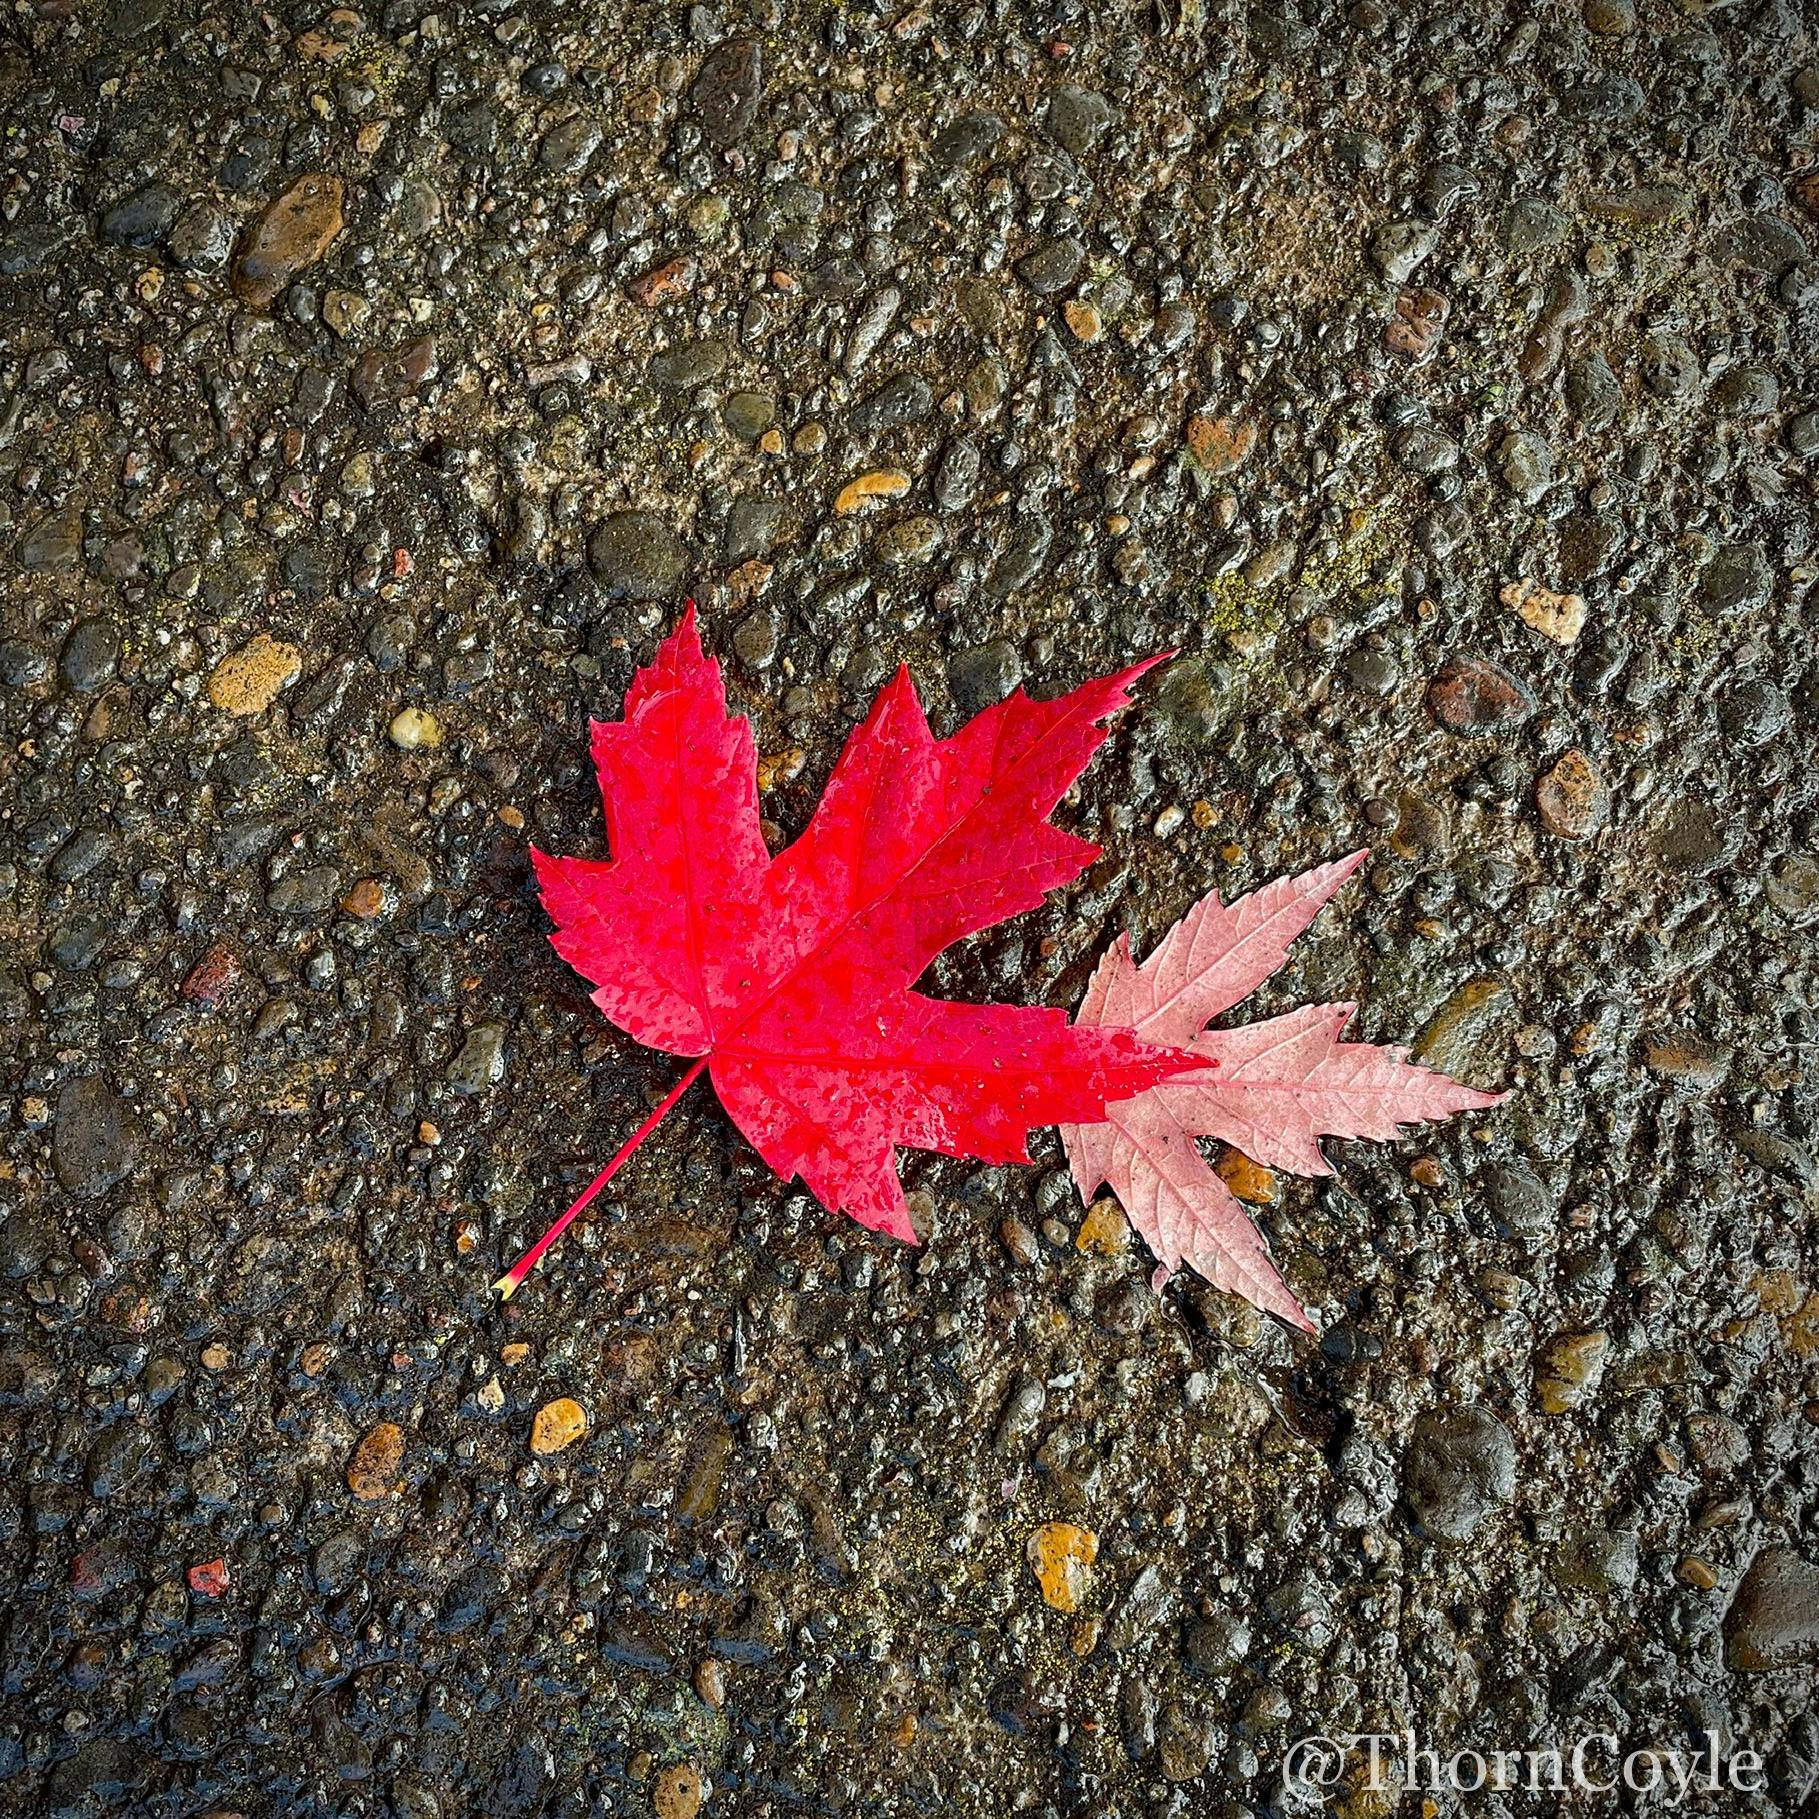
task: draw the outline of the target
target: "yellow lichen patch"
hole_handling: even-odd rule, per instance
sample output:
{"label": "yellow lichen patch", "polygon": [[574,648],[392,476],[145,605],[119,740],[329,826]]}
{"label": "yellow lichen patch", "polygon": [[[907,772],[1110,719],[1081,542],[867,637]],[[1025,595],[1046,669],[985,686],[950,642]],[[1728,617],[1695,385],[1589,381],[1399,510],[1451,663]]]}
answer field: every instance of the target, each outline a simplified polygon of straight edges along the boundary
{"label": "yellow lichen patch", "polygon": [[1221,1156],[1216,1166],[1217,1175],[1239,1199],[1255,1204],[1273,1204],[1277,1197],[1276,1180],[1274,1171],[1229,1147]]}
{"label": "yellow lichen patch", "polygon": [[1035,1529],[1027,1546],[1028,1564],[1040,1583],[1043,1599],[1052,1608],[1069,1614],[1077,1610],[1089,1587],[1098,1549],[1098,1538],[1092,1531],[1064,1522],[1048,1522]]}
{"label": "yellow lichen patch", "polygon": [[354,1496],[361,1501],[377,1501],[389,1495],[396,1485],[401,1470],[405,1447],[405,1432],[397,1423],[381,1422],[362,1438],[347,1468],[347,1483]]}
{"label": "yellow lichen patch", "polygon": [[909,491],[910,481],[908,474],[896,469],[879,469],[860,475],[843,487],[835,499],[835,512],[840,515],[849,515],[873,501],[900,497]]}
{"label": "yellow lichen patch", "polygon": [[1806,1291],[1793,1271],[1783,1268],[1764,1270],[1755,1280],[1754,1285],[1763,1310],[1778,1317],[1795,1312],[1806,1298]]}
{"label": "yellow lichen patch", "polygon": [[1107,1194],[1095,1200],[1088,1209],[1076,1236],[1076,1249],[1083,1254],[1112,1256],[1123,1250],[1130,1230],[1125,1214],[1115,1199]]}
{"label": "yellow lichen patch", "polygon": [[301,651],[294,645],[276,640],[262,632],[246,645],[220,660],[208,680],[209,700],[219,709],[234,716],[252,716],[265,710],[301,673]]}
{"label": "yellow lichen patch", "polygon": [[587,1417],[580,1404],[572,1398],[562,1397],[551,1401],[539,1408],[534,1418],[530,1440],[531,1450],[538,1455],[551,1455],[561,1452],[584,1436],[587,1430]]}
{"label": "yellow lichen patch", "polygon": [[1563,1414],[1585,1403],[1595,1391],[1603,1373],[1610,1336],[1602,1331],[1563,1335],[1547,1347],[1536,1363],[1535,1385],[1543,1410],[1549,1414]]}

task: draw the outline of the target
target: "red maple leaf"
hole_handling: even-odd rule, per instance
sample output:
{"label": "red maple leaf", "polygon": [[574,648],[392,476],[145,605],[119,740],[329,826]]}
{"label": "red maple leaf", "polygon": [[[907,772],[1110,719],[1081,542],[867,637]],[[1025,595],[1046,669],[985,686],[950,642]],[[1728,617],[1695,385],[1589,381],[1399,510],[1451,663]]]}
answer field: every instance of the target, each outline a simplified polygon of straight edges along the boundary
{"label": "red maple leaf", "polygon": [[1200,1054],[1217,1070],[1171,1079],[1108,1109],[1105,1121],[1063,1127],[1062,1138],[1083,1200],[1109,1184],[1158,1260],[1157,1288],[1184,1262],[1210,1281],[1305,1331],[1316,1329],[1283,1279],[1250,1215],[1201,1156],[1195,1138],[1213,1136],[1265,1166],[1309,1177],[1332,1173],[1318,1145],[1321,1136],[1396,1138],[1401,1126],[1495,1105],[1507,1095],[1475,1090],[1406,1060],[1408,1050],[1341,1040],[1355,1004],[1311,1005],[1247,1026],[1213,1031],[1203,1027],[1251,993],[1283,964],[1290,945],[1364,859],[1364,851],[1292,878],[1277,880],[1226,907],[1212,891],[1176,923],[1141,967],[1135,964],[1128,935],[1120,936],[1102,957],[1074,1019],[1080,1028],[1120,1029]]}
{"label": "red maple leaf", "polygon": [[602,1014],[640,1042],[696,1062],[585,1192],[495,1287],[507,1296],[704,1068],[733,1121],[781,1178],[798,1175],[827,1208],[910,1242],[915,1237],[895,1165],[897,1145],[996,1162],[1025,1161],[1032,1127],[1102,1117],[1105,1106],[1206,1062],[1123,1031],[1074,1029],[1061,1009],[946,1003],[910,989],[938,952],[961,937],[1028,909],[1091,863],[1100,849],[1047,823],[1047,816],[1106,736],[1099,722],[1128,703],[1127,687],[1158,658],[1044,703],[1017,692],[942,741],[933,738],[907,671],[900,669],[848,742],[807,831],[773,859],[761,832],[753,735],[747,720],[728,716],[719,665],[702,654],[693,607],[628,690],[621,722],[593,724],[592,744],[605,810],[611,861],[533,856],[557,951],[590,983]]}

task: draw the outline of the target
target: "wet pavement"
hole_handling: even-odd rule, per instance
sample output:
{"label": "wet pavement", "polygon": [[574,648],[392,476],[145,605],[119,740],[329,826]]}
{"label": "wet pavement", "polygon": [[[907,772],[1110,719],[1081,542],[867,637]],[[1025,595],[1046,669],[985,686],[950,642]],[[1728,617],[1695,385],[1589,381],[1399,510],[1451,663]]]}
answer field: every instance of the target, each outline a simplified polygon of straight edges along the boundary
{"label": "wet pavement", "polygon": [[[1282,1777],[1307,1735],[1406,1731],[1443,1754],[1575,1744],[1759,1755],[1761,1791],[1693,1795],[1682,1811],[1799,1813],[1819,1772],[1819,1282],[1815,1275],[1815,458],[1819,456],[1819,44],[1797,4],[1047,4],[620,8],[596,31],[559,6],[390,0],[371,9],[27,0],[0,20],[0,1038],[8,1078],[0,1172],[0,1803],[25,1814],[1287,1815],[1397,1811],[1356,1755],[1329,1789]],[[1059,818],[1106,848],[1079,886],[935,966],[941,991],[1072,1004],[1104,940],[1368,843],[1375,854],[1254,1008],[1355,997],[1365,1038],[1398,1041],[1510,1103],[1398,1146],[1334,1145],[1331,1182],[1248,1180],[1317,1347],[1186,1281],[1155,1298],[1143,1248],[1077,1205],[1051,1133],[1022,1170],[905,1159],[923,1247],[876,1238],[775,1183],[699,1086],[509,1307],[485,1290],[670,1086],[677,1069],[608,1030],[545,942],[526,851],[601,852],[585,739],[690,593],[756,733],[775,838],[801,828],[846,730],[905,659],[943,730],[1019,683],[1042,694],[1175,645]]]}

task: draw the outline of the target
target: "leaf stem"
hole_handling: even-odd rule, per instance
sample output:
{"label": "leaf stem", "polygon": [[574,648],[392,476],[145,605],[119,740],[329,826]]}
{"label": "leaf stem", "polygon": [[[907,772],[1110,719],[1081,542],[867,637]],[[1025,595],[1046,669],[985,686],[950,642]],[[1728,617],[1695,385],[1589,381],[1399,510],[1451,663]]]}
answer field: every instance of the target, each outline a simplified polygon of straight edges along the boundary
{"label": "leaf stem", "polygon": [[709,1063],[704,1055],[688,1070],[606,1164],[589,1185],[508,1272],[491,1285],[503,1301],[508,1300],[548,1250],[574,1220],[588,1206],[673,1107]]}

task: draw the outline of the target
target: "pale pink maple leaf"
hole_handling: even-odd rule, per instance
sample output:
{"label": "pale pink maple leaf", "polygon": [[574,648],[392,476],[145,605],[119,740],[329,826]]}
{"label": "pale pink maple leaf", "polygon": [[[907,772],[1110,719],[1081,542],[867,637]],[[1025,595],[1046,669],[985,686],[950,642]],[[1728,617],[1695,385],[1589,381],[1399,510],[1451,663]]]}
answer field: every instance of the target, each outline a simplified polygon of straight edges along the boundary
{"label": "pale pink maple leaf", "polygon": [[1250,1025],[1212,1031],[1204,1026],[1243,1000],[1282,965],[1293,941],[1369,854],[1363,850],[1297,876],[1275,881],[1227,906],[1212,891],[1177,922],[1140,967],[1124,934],[1103,955],[1075,1016],[1076,1025],[1133,1030],[1147,1041],[1187,1048],[1218,1063],[1216,1071],[1185,1076],[1108,1107],[1104,1123],[1060,1127],[1075,1181],[1085,1201],[1108,1184],[1158,1260],[1157,1289],[1184,1263],[1219,1287],[1305,1331],[1317,1330],[1277,1269],[1251,1216],[1201,1155],[1196,1138],[1213,1136],[1264,1166],[1309,1177],[1332,1173],[1318,1142],[1322,1136],[1394,1140],[1405,1126],[1496,1105],[1507,1095],[1476,1090],[1407,1060],[1407,1049],[1342,1040],[1354,1004],[1311,1005]]}

